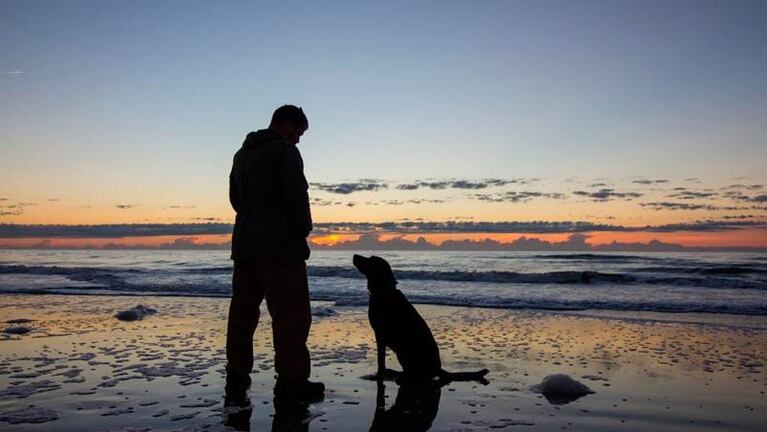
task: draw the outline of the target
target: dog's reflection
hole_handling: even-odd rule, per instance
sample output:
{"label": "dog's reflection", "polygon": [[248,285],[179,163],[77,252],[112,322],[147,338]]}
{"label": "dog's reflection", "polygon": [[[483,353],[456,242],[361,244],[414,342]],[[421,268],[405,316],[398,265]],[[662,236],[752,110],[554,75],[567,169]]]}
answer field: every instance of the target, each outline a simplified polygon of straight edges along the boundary
{"label": "dog's reflection", "polygon": [[[296,401],[283,401],[275,399],[274,404],[275,411],[272,421],[272,426],[271,431],[306,432],[309,430],[309,425],[312,419],[308,408],[309,404],[304,402]],[[229,402],[225,403],[224,416],[224,424],[232,428],[237,431],[251,431],[251,419],[253,408],[249,399],[235,401],[236,403]]]}
{"label": "dog's reflection", "polygon": [[386,410],[385,397],[385,387],[383,381],[378,380],[377,386],[376,409],[370,431],[389,431],[406,432],[425,431],[429,430],[438,412],[441,395],[441,384],[437,382],[429,382],[407,383],[400,386],[393,406]]}

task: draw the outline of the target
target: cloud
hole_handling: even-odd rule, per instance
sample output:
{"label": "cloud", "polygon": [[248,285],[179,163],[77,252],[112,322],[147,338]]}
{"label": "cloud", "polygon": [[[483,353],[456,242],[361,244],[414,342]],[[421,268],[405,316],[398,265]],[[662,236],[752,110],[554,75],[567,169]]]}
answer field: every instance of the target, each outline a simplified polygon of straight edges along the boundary
{"label": "cloud", "polygon": [[429,188],[435,190],[441,190],[446,189],[450,186],[452,182],[448,181],[419,181],[415,183],[403,184],[398,185],[396,189],[405,190],[416,190],[420,188]]}
{"label": "cloud", "polygon": [[0,224],[0,238],[40,237],[63,238],[112,238],[171,235],[188,236],[210,234],[231,234],[233,225],[226,223],[189,223],[187,224],[119,224],[97,225],[36,225],[14,224]]}
{"label": "cloud", "polygon": [[764,216],[755,215],[751,214],[748,214],[744,215],[727,215],[721,216],[721,219],[728,220],[738,220],[751,219],[755,219],[764,218]]}
{"label": "cloud", "polygon": [[204,249],[229,249],[231,245],[230,241],[222,244],[197,242],[199,241],[196,237],[181,237],[171,242],[160,244],[156,249],[173,250]]}
{"label": "cloud", "polygon": [[336,247],[323,247],[313,243],[313,248],[341,249],[350,250],[348,249],[365,250],[428,250],[439,249],[436,245],[428,242],[423,237],[419,237],[416,241],[410,241],[405,239],[401,236],[396,237],[386,240],[381,240],[378,234],[370,233],[360,235],[358,239],[339,243]]}
{"label": "cloud", "polygon": [[188,205],[184,206],[180,205],[172,205],[168,206],[162,208],[164,209],[192,209],[197,207],[194,205]]}
{"label": "cloud", "polygon": [[340,205],[344,204],[340,201],[337,201],[327,200],[319,198],[314,197],[312,198],[311,199],[311,205],[314,206],[325,206]]}
{"label": "cloud", "polygon": [[411,199],[406,201],[407,203],[418,204],[428,203],[432,204],[437,203],[443,203],[446,201],[442,199]]}
{"label": "cloud", "polygon": [[473,190],[484,189],[490,187],[498,187],[513,184],[527,185],[541,180],[534,178],[526,179],[522,178],[506,179],[489,178],[480,180],[455,179],[437,180],[416,180],[415,182],[399,184],[395,187],[400,190],[415,190],[425,188],[436,190],[454,189],[467,190]]}
{"label": "cloud", "polygon": [[636,179],[638,180],[633,180],[632,183],[637,184],[645,185],[654,184],[658,184],[667,183],[670,181],[666,179],[654,179],[656,180],[648,179]]}
{"label": "cloud", "polygon": [[[372,201],[368,201],[364,202],[364,205],[374,206],[381,205],[391,205],[395,206],[407,204],[423,204],[428,203],[433,204],[446,202],[442,199],[410,199],[406,200],[394,200]],[[353,207],[358,204],[354,202],[347,202],[322,199],[323,198],[311,198],[311,206],[342,206]]]}
{"label": "cloud", "polygon": [[674,198],[686,200],[693,199],[701,199],[717,197],[719,195],[715,192],[707,191],[695,191],[687,190],[683,188],[675,188],[673,189],[678,192],[666,196],[669,198]]}
{"label": "cloud", "polygon": [[420,188],[421,186],[420,184],[416,184],[412,183],[414,184],[401,184],[396,187],[397,189],[402,190],[416,190]]}
{"label": "cloud", "polygon": [[738,183],[739,184],[731,184],[723,187],[720,189],[752,190],[752,191],[757,190],[764,188],[764,185],[760,184],[750,184],[750,185]]}
{"label": "cloud", "polygon": [[129,209],[134,208],[141,205],[139,204],[118,204],[114,206],[119,209]]}
{"label": "cloud", "polygon": [[9,70],[11,71],[7,71],[3,72],[3,75],[18,76],[24,75],[25,72],[22,70]]}
{"label": "cloud", "polygon": [[747,202],[756,203],[763,203],[767,202],[767,194],[754,195],[754,196],[744,194],[739,190],[730,190],[723,193],[723,196],[735,201]]}
{"label": "cloud", "polygon": [[344,194],[344,195],[356,192],[365,191],[376,191],[388,188],[388,184],[382,181],[373,179],[361,179],[357,182],[339,183],[332,184],[326,183],[311,183],[311,186],[322,191],[337,194]]}
{"label": "cloud", "polygon": [[611,188],[603,188],[595,192],[583,191],[574,191],[573,194],[590,198],[592,201],[601,202],[610,201],[618,198],[630,201],[634,198],[640,197],[644,194],[636,192],[618,192]]}
{"label": "cloud", "polygon": [[493,194],[473,194],[471,197],[481,201],[492,202],[509,202],[513,203],[526,202],[530,201],[535,198],[562,199],[566,198],[565,194],[557,193],[548,193],[524,191],[510,191],[508,192]]}
{"label": "cloud", "polygon": [[706,204],[702,204],[679,202],[648,202],[639,204],[643,207],[646,207],[655,210],[697,210],[718,211],[723,210],[734,211],[748,209],[748,207],[726,206],[721,206]]}
{"label": "cloud", "polygon": [[[0,216],[19,216],[24,214],[24,207],[29,203],[19,203],[15,204],[5,204],[0,207]],[[0,201],[5,201],[8,199],[2,198]]]}

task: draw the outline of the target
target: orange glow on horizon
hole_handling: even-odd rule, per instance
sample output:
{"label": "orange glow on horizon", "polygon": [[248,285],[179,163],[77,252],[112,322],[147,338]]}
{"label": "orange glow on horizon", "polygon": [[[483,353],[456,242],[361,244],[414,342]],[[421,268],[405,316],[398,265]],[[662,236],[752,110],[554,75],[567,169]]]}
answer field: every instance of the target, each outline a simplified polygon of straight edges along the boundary
{"label": "orange glow on horizon", "polygon": [[[227,249],[230,241],[230,234],[211,234],[187,236],[174,235],[116,238],[10,238],[0,239],[0,248],[63,248],[86,249],[133,248],[182,249],[205,248]],[[654,240],[689,247],[767,247],[767,230],[761,229],[722,231],[718,232],[596,232],[582,233],[586,237],[586,243],[593,246],[614,243],[639,243],[646,244]],[[535,239],[551,243],[566,242],[572,233],[529,234],[517,233],[430,233],[423,234],[413,233],[378,233],[378,240],[383,242],[397,237],[414,243],[420,237],[435,245],[441,245],[446,241],[452,240],[456,241],[467,240],[478,242],[488,239],[501,243],[510,243],[521,238]],[[310,237],[310,242],[317,247],[325,247],[332,248],[346,242],[353,242],[360,238],[361,234],[324,234]]]}
{"label": "orange glow on horizon", "polygon": [[[342,237],[340,235],[332,234],[331,235],[312,237],[311,240],[312,243],[325,246],[333,246],[337,244],[342,241]],[[357,235],[353,237],[358,237]],[[343,241],[348,241],[347,239]]]}

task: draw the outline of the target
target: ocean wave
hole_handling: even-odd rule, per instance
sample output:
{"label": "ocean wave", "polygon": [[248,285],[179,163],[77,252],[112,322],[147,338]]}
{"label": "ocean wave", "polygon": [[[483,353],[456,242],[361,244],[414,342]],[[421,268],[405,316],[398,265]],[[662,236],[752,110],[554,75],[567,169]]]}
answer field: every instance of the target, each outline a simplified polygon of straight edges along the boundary
{"label": "ocean wave", "polygon": [[744,265],[722,265],[720,266],[703,266],[697,267],[675,266],[668,266],[646,267],[632,269],[632,271],[647,273],[680,273],[691,274],[714,275],[737,275],[760,274],[767,274],[767,269]]}
{"label": "ocean wave", "polygon": [[[490,283],[497,284],[532,284],[581,285],[585,284],[602,285],[662,285],[685,286],[699,288],[767,290],[767,280],[742,276],[765,274],[767,271],[746,266],[672,267],[665,266],[630,269],[630,272],[568,271],[556,271],[533,273],[506,271],[453,271],[403,270],[395,271],[395,277],[399,280]],[[108,267],[70,267],[48,266],[0,265],[0,274],[57,275],[78,282],[86,282],[117,289],[131,289],[137,286],[142,287],[156,278],[183,280],[188,279],[187,275],[197,275],[194,279],[224,277],[231,273],[231,267],[219,266],[166,270]],[[364,279],[363,275],[352,266],[308,266],[308,276],[320,278]],[[131,283],[131,279],[142,279],[142,284]],[[165,283],[157,286],[171,286]],[[189,286],[181,283],[181,287]]]}
{"label": "ocean wave", "polygon": [[[571,284],[594,283],[610,283],[631,282],[636,279],[630,275],[606,273],[591,271],[557,271],[537,273],[528,273],[505,271],[438,271],[416,270],[399,270],[394,272],[395,276],[398,280],[427,280],[461,282],[511,283],[534,284]],[[361,279],[365,277],[354,268],[346,267],[322,266],[313,266],[308,268],[308,275],[316,277],[332,277]]]}
{"label": "ocean wave", "polygon": [[12,265],[0,264],[0,274],[26,274],[49,275],[72,275],[83,274],[91,272],[101,272],[117,274],[137,274],[151,272],[152,270],[136,268],[120,267],[89,267],[49,266],[19,265],[10,264]]}
{"label": "ocean wave", "polygon": [[[540,259],[576,261],[596,261],[617,262],[640,261],[656,261],[661,260],[661,258],[635,255],[613,254],[576,253],[571,254],[542,254],[532,255],[531,258]],[[516,256],[512,258],[520,258]]]}
{"label": "ocean wave", "polygon": [[[420,304],[517,310],[539,310],[562,311],[595,310],[659,312],[668,313],[699,313],[749,315],[767,315],[767,304],[720,304],[701,303],[693,301],[678,303],[661,302],[649,300],[645,301],[626,301],[535,299],[526,298],[522,299],[510,298],[425,295],[408,293],[408,299],[415,304]],[[145,296],[199,297],[228,298],[231,294],[228,287],[219,287],[215,289],[200,290],[198,286],[194,290],[166,286],[147,286],[134,290],[116,290],[100,288],[85,288],[81,286],[61,287],[46,289],[21,289],[1,288],[0,292],[8,294],[89,295]],[[310,292],[311,301],[333,301],[335,306],[364,307],[368,305],[368,296],[341,292],[325,291],[318,293]]]}

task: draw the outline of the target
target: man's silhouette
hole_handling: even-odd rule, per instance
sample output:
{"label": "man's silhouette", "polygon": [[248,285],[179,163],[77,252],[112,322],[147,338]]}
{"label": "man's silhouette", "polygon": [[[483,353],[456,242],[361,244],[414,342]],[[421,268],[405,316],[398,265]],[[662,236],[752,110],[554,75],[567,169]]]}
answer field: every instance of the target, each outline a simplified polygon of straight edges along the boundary
{"label": "man's silhouette", "polygon": [[274,392],[276,397],[291,399],[319,399],[324,391],[324,384],[309,382],[310,360],[306,344],[311,322],[306,265],[310,253],[306,239],[312,228],[307,182],[304,176],[302,158],[296,146],[308,126],[308,121],[301,108],[286,104],[275,111],[269,128],[248,134],[240,150],[235,154],[230,179],[229,199],[236,215],[232,238],[233,279],[232,283],[233,293],[230,305],[227,330],[227,369],[226,392],[230,399],[244,398],[253,365],[253,336],[259,320],[259,306],[265,297],[271,317],[275,355],[275,367],[278,377]]}

